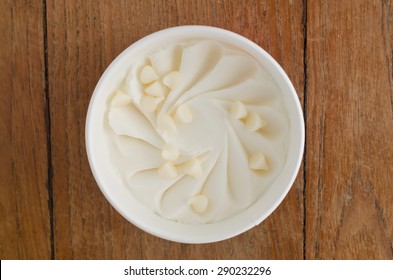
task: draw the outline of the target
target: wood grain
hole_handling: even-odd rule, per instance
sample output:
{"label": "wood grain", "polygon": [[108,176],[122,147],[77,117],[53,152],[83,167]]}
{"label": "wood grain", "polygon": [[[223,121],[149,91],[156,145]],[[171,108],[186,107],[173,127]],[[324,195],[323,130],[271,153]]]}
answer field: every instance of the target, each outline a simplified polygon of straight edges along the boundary
{"label": "wood grain", "polygon": [[306,167],[307,175],[306,196],[306,257],[312,259],[393,259],[393,189],[393,144],[393,74],[393,6],[392,1],[308,1],[307,14],[307,75],[308,79],[307,96],[307,158]]}
{"label": "wood grain", "polygon": [[[282,0],[260,1],[187,1],[165,0],[131,1],[1,0],[0,19],[0,36],[2,43],[0,50],[0,259],[304,259],[393,259],[393,94],[393,0],[332,1]],[[305,162],[291,191],[274,213],[260,225],[241,235],[226,241],[203,245],[179,244],[151,236],[129,223],[114,210],[102,195],[93,178],[86,157],[84,137],[85,118],[89,101],[95,86],[104,70],[118,54],[138,39],[163,28],[188,24],[210,25],[225,28],[246,36],[267,50],[283,67],[293,82],[304,105],[307,131]]]}
{"label": "wood grain", "polygon": [[1,91],[0,114],[0,214],[0,259],[46,259],[51,257],[50,234],[50,218],[48,206],[48,193],[47,189],[48,177],[47,138],[45,115],[46,106],[45,99],[45,76],[44,53],[43,18],[42,2],[33,1],[11,1],[1,1],[0,18],[0,36],[2,43],[0,50],[0,79]]}
{"label": "wood grain", "polygon": [[245,259],[281,258],[303,259],[303,186],[302,171],[294,187],[278,210],[259,226],[240,236],[223,242],[205,245],[185,245],[159,239],[136,228],[120,216],[109,204],[100,192],[91,174],[85,153],[84,132],[85,117],[89,100],[96,84],[104,70],[119,53],[135,41],[150,33],[171,26],[190,24],[211,25],[226,28],[244,35],[262,46],[278,60],[289,74],[302,99],[304,78],[303,57],[302,1],[248,1],[242,2],[232,1],[59,1],[47,0],[49,87],[50,103],[54,204],[54,257],[60,259]]}

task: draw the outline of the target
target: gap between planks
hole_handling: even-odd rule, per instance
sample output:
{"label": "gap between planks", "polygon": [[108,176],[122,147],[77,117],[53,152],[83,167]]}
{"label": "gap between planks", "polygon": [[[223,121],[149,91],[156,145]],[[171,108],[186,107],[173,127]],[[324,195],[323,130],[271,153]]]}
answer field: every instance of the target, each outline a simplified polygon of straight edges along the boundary
{"label": "gap between planks", "polygon": [[303,160],[303,259],[305,260],[307,259],[306,254],[306,199],[306,188],[307,172],[306,168],[307,160],[307,92],[308,94],[307,81],[308,76],[307,69],[307,0],[302,0],[303,8],[302,22],[303,30],[303,70],[304,76],[303,99],[303,111],[305,131],[305,138]]}
{"label": "gap between planks", "polygon": [[45,81],[44,86],[45,104],[44,108],[46,136],[47,158],[47,180],[48,202],[48,206],[50,222],[50,257],[53,261],[55,259],[54,248],[54,231],[53,208],[53,172],[52,163],[51,130],[50,108],[49,87],[49,82],[48,59],[48,54],[47,23],[47,5],[46,0],[43,0],[42,5],[43,30],[44,46],[44,57]]}

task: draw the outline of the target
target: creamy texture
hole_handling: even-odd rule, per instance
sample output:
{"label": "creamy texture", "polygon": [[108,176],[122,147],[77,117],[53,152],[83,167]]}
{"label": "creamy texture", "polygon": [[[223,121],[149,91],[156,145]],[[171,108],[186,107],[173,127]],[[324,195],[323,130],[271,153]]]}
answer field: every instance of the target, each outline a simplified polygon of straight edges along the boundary
{"label": "creamy texture", "polygon": [[130,63],[130,70],[123,83],[110,97],[105,122],[109,123],[108,136],[114,144],[111,148],[112,160],[124,182],[140,202],[163,218],[185,223],[210,223],[219,221],[240,212],[254,203],[278,175],[286,162],[289,122],[279,89],[272,78],[255,59],[243,52],[224,44],[209,40],[200,40],[186,43],[179,43],[149,52],[139,60]]}

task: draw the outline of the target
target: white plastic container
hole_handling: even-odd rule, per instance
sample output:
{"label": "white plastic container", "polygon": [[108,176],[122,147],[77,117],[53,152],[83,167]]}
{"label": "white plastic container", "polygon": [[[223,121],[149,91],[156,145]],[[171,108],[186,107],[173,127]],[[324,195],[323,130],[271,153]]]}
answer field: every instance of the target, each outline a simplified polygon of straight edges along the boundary
{"label": "white plastic container", "polygon": [[[117,57],[106,70],[97,84],[88,109],[86,124],[86,145],[89,162],[96,181],[102,192],[113,207],[124,217],[133,224],[147,232],[165,239],[186,243],[206,243],[219,241],[236,236],[259,224],[274,211],[284,198],[290,189],[297,175],[302,159],[305,138],[304,123],[301,106],[295,90],[287,75],[277,62],[263,49],[251,41],[235,33],[222,29],[206,26],[180,26],[159,31],[143,38],[130,46]],[[289,135],[290,140],[287,159],[282,171],[265,193],[253,205],[236,215],[216,223],[206,224],[188,224],[175,222],[164,219],[150,211],[135,198],[119,177],[109,158],[109,148],[104,131],[106,125],[104,120],[109,96],[125,76],[132,60],[144,54],[147,49],[154,49],[178,41],[204,39],[216,40],[233,46],[247,53],[256,59],[270,74],[275,80],[281,91],[290,122]]]}

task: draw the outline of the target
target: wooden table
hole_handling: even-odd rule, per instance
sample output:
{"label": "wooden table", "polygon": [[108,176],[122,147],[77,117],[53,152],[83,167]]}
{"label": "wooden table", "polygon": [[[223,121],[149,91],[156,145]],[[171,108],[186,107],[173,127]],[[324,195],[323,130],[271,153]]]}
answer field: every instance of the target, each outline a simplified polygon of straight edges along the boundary
{"label": "wooden table", "polygon": [[[338,259],[393,259],[393,1],[368,0],[356,1],[279,0],[263,1],[172,1],[156,0],[132,1],[0,0],[0,82],[1,88],[0,117],[0,259]],[[148,34],[166,27],[189,24],[210,25],[225,28],[246,36],[267,50],[283,67],[293,82],[303,106],[306,124],[306,146],[303,163],[294,186],[278,209],[260,225],[237,237],[225,241],[204,245],[178,244],[149,235],[126,221],[108,203],[96,185],[88,164],[85,147],[84,130],[86,112],[91,95],[100,76],[113,59],[129,45]]]}

